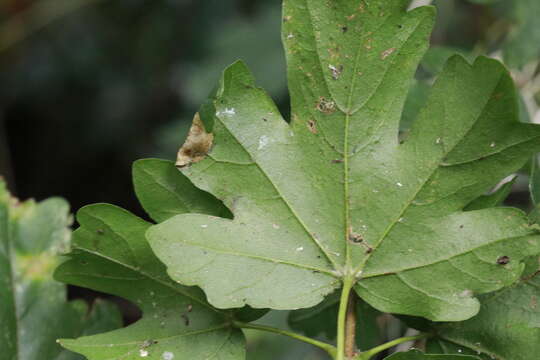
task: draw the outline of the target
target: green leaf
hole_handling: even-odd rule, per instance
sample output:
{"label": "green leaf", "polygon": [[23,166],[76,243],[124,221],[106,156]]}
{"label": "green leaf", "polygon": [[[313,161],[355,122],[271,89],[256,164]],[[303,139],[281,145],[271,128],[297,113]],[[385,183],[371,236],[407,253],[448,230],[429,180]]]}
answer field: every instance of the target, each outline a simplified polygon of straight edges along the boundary
{"label": "green leaf", "polygon": [[204,299],[204,294],[198,289],[181,286],[168,278],[165,268],[153,254],[143,235],[150,224],[126,211],[111,205],[99,204],[85,207],[78,212],[77,220],[82,226],[74,232],[73,251],[69,254],[70,260],[64,263],[56,270],[55,277],[59,280],[126,298],[139,306],[143,313],[142,319],[129,327],[111,332],[72,340],[67,339],[61,340],[62,346],[82,354],[90,360],[118,358],[127,359],[137,359],[147,356],[151,359],[200,359],[213,358],[223,360],[244,359],[245,355],[243,334],[239,331],[230,327],[230,314],[213,309]]}
{"label": "green leaf", "polygon": [[183,174],[179,172],[171,161],[155,159],[143,159],[136,161],[133,165],[133,179],[135,191],[141,204],[150,217],[157,222],[162,222],[178,214],[191,213],[198,213],[226,217],[230,217],[230,212],[221,202],[211,195],[196,188]]}
{"label": "green leaf", "polygon": [[479,210],[494,207],[501,206],[511,192],[513,186],[517,179],[517,175],[509,181],[500,186],[499,188],[489,194],[480,196],[472,202],[464,209],[468,211]]}
{"label": "green leaf", "polygon": [[540,14],[540,2],[536,0],[511,0],[512,8],[510,13],[513,21],[513,27],[510,32],[503,48],[505,61],[510,67],[521,67],[532,61],[537,60],[540,56],[540,28],[538,25],[538,14]]}
{"label": "green leaf", "polygon": [[[308,337],[315,337],[322,334],[328,339],[335,340],[337,330],[335,325],[338,321],[339,301],[339,291],[327,296],[324,301],[312,308],[293,311],[289,312],[288,323],[293,330],[304,332]],[[356,300],[356,330],[357,344],[360,350],[367,350],[373,348],[381,343],[381,336],[377,319],[381,314],[366,303],[359,299]]]}
{"label": "green leaf", "polygon": [[0,180],[0,277],[1,281],[0,302],[0,326],[2,333],[0,343],[2,350],[0,358],[12,360],[71,359],[80,359],[80,357],[61,348],[56,342],[57,337],[78,336],[98,328],[109,330],[122,325],[119,311],[112,305],[99,303],[94,306],[92,312],[88,313],[88,306],[82,301],[67,302],[66,286],[52,279],[52,271],[60,261],[58,253],[63,251],[69,244],[71,219],[69,213],[69,206],[63,199],[53,198],[37,203],[31,200],[22,203],[9,195],[4,182]]}
{"label": "green leaf", "polygon": [[443,70],[446,63],[452,56],[458,54],[466,58],[467,60],[472,61],[473,59],[473,55],[461,49],[457,48],[442,46],[432,46],[426,53],[424,57],[421,62],[422,68],[433,75],[437,75]]}
{"label": "green leaf", "polygon": [[[474,295],[494,291],[515,282],[524,268],[519,260],[540,250],[538,231],[528,226],[526,215],[517,209],[497,208],[463,212],[465,206],[522,166],[534,152],[540,150],[540,127],[519,123],[516,93],[510,75],[498,61],[480,57],[472,66],[459,56],[451,58],[433,87],[427,102],[401,145],[398,139],[398,128],[411,79],[427,47],[434,16],[432,7],[421,7],[406,13],[407,1],[360,1],[286,0],[284,6],[283,39],[286,49],[292,110],[291,123],[285,122],[269,97],[254,85],[254,80],[244,64],[237,62],[225,71],[214,100],[215,113],[197,116],[177,163],[194,185],[219,197],[235,216],[233,220],[197,214],[178,215],[149,229],[147,236],[155,253],[165,263],[172,278],[184,284],[202,286],[210,303],[221,309],[245,306],[290,309],[313,307],[327,295],[354,277],[358,295],[379,311],[416,315],[439,321],[468,319],[477,313],[480,305]],[[506,265],[497,262],[502,255],[513,259]]]}
{"label": "green leaf", "polygon": [[413,350],[413,351],[397,353],[390,356],[384,359],[393,360],[472,360],[479,358],[474,356],[458,355],[441,355],[425,354],[419,351]]}
{"label": "green leaf", "polygon": [[479,314],[473,318],[461,323],[433,323],[432,328],[436,331],[441,348],[446,352],[450,353],[457,352],[457,349],[471,349],[474,353],[485,354],[487,358],[502,360],[537,360],[540,349],[539,337],[540,339],[540,257],[530,257],[527,262],[527,268],[519,282],[512,286],[491,294],[487,294],[480,297],[482,306]]}

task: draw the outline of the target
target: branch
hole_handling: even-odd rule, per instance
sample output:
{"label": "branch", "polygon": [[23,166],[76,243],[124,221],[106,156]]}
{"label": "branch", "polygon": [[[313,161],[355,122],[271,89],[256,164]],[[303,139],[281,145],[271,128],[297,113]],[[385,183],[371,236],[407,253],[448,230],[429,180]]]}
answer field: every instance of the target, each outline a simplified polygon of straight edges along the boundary
{"label": "branch", "polygon": [[367,351],[361,353],[356,356],[353,360],[368,360],[375,355],[383,351],[405,342],[415,341],[431,337],[433,334],[424,333],[416,336],[412,336],[399,338],[373,348]]}

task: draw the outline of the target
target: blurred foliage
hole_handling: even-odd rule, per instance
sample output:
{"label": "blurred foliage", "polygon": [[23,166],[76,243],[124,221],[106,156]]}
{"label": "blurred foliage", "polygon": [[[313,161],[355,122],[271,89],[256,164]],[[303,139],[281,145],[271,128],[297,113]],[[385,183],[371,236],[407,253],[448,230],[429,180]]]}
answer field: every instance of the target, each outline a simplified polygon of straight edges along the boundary
{"label": "blurred foliage", "polygon": [[[187,132],[193,114],[215,86],[221,70],[238,58],[245,60],[252,70],[260,86],[267,89],[287,118],[288,112],[285,66],[279,30],[281,22],[280,0],[0,0],[0,174],[8,178],[12,192],[23,198],[34,196],[41,199],[54,195],[66,197],[75,209],[92,202],[111,202],[144,216],[133,195],[130,172],[132,162],[138,158],[156,156],[173,160]],[[540,12],[540,0],[433,0],[438,9],[438,20],[432,39],[433,48],[427,53],[411,88],[402,121],[402,130],[406,132],[429,95],[429,87],[447,59],[454,53],[460,53],[469,59],[484,54],[502,59],[512,71],[522,95],[521,113],[523,121],[540,121],[540,77],[539,73],[540,29],[537,19]],[[291,359],[316,360],[326,358],[311,348],[292,340],[249,331],[251,359]],[[530,209],[527,175],[519,175],[507,203]],[[286,328],[287,312],[270,312],[261,322]],[[385,337],[392,339],[406,331],[397,321],[385,319]],[[72,297],[81,294],[72,290]]]}

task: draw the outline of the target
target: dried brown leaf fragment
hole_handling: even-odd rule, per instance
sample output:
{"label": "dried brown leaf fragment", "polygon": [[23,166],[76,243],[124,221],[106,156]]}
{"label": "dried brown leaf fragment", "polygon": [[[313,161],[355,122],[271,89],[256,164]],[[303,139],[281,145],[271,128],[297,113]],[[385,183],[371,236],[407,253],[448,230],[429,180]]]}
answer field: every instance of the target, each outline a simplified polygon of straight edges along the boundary
{"label": "dried brown leaf fragment", "polygon": [[214,136],[210,133],[207,133],[198,113],[196,113],[186,140],[179,150],[177,155],[176,166],[179,167],[184,167],[202,160],[205,158],[212,145]]}

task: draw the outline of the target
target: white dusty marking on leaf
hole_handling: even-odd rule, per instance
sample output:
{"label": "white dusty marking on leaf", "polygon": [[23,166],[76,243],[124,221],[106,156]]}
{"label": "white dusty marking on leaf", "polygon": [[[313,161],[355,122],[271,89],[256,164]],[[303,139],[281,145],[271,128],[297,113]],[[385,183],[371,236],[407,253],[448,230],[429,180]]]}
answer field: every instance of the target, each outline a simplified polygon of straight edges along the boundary
{"label": "white dusty marking on leaf", "polygon": [[268,145],[269,141],[269,140],[268,136],[264,135],[260,137],[259,140],[258,150],[261,150]]}
{"label": "white dusty marking on leaf", "polygon": [[294,37],[295,36],[291,33],[290,32],[287,36],[287,39],[293,39]]}
{"label": "white dusty marking on leaf", "polygon": [[396,49],[397,48],[390,48],[386,50],[381,53],[381,60],[383,60],[385,59],[393,53]]}
{"label": "white dusty marking on leaf", "polygon": [[193,120],[187,139],[179,150],[177,155],[176,166],[179,167],[184,167],[202,160],[205,158],[212,145],[214,138],[213,134],[207,133],[198,113],[196,113]]}
{"label": "white dusty marking on leaf", "polygon": [[273,228],[276,229],[280,229],[280,226],[277,224],[273,224]]}
{"label": "white dusty marking on leaf", "polygon": [[403,184],[399,182],[398,182],[395,184],[399,187],[403,187]]}
{"label": "white dusty marking on leaf", "polygon": [[224,115],[228,116],[232,116],[236,114],[236,110],[233,108],[226,108],[222,111],[218,111],[216,112],[216,116]]}
{"label": "white dusty marking on leaf", "polygon": [[144,349],[140,349],[139,352],[140,357],[146,357],[150,354],[149,353],[148,351]]}
{"label": "white dusty marking on leaf", "polygon": [[436,139],[436,144],[440,144],[442,140],[440,137]]}
{"label": "white dusty marking on leaf", "polygon": [[496,145],[495,141],[494,143],[493,141],[490,145],[491,148],[494,148]]}
{"label": "white dusty marking on leaf", "polygon": [[335,80],[339,79],[339,75],[340,77],[342,70],[343,72],[343,67],[341,64],[339,67],[329,64],[328,67],[330,70],[332,74],[332,78]]}
{"label": "white dusty marking on leaf", "polygon": [[299,252],[304,250],[304,247],[299,247],[295,249],[297,250],[295,251],[298,251]]}
{"label": "white dusty marking on leaf", "polygon": [[174,358],[174,354],[171,352],[167,351],[162,354],[162,359],[165,360],[172,360]]}
{"label": "white dusty marking on leaf", "polygon": [[209,226],[207,224],[203,224],[202,226],[201,224],[201,228],[206,228]]}

